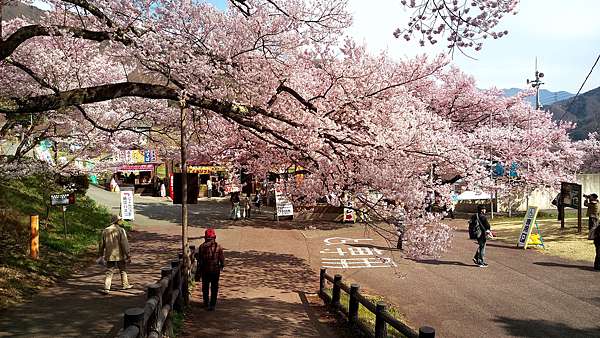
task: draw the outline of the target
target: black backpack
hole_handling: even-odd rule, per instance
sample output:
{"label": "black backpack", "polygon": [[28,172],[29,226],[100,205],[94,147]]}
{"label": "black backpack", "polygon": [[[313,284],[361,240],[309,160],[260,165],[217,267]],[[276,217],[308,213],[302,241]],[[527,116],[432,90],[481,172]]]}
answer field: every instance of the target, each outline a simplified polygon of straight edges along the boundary
{"label": "black backpack", "polygon": [[468,229],[469,235],[469,239],[477,239],[477,230],[479,227],[478,220],[474,214],[469,220],[468,225],[469,225]]}

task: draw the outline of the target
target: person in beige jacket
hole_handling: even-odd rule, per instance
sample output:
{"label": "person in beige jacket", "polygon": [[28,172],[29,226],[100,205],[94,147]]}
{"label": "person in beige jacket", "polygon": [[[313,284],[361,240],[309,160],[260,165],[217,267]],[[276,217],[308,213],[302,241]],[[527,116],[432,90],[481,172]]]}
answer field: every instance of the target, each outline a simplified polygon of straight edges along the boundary
{"label": "person in beige jacket", "polygon": [[99,247],[99,255],[106,263],[106,273],[104,283],[104,293],[108,294],[110,291],[112,279],[113,275],[118,269],[121,275],[122,289],[129,289],[133,286],[129,285],[126,269],[128,263],[130,263],[129,244],[125,230],[121,226],[123,221],[117,216],[113,216],[111,220],[111,225],[107,227],[102,231],[102,235]]}

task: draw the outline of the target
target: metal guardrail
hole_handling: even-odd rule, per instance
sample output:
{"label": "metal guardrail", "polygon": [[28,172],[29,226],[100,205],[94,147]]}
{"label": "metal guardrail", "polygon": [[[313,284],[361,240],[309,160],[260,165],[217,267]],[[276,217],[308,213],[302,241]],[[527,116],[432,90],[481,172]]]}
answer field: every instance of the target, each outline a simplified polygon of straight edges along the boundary
{"label": "metal guardrail", "polygon": [[[435,338],[435,329],[431,327],[427,326],[420,327],[418,332],[392,316],[387,310],[384,302],[373,303],[365,297],[359,293],[360,286],[353,283],[350,287],[342,282],[342,276],[338,274],[334,276],[328,275],[325,268],[321,268],[320,273],[320,278],[319,295],[330,308],[332,312],[341,312],[346,316],[349,326],[353,329],[361,330],[363,334],[371,337],[380,338],[387,337],[387,326],[389,325],[405,336],[411,338]],[[376,318],[374,331],[358,319],[359,304],[363,305],[369,311],[374,314]],[[346,292],[349,296],[349,303],[347,311],[341,304],[341,291]],[[333,286],[331,296],[325,292],[325,285],[326,281],[331,282]]]}

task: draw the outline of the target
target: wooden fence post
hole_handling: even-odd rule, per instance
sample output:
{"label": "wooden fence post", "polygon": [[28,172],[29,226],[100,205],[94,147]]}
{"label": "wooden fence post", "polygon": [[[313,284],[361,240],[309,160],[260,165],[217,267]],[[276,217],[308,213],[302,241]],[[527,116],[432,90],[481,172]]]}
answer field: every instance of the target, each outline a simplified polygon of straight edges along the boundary
{"label": "wooden fence post", "polygon": [[326,268],[321,268],[320,271],[320,275],[319,290],[319,294],[322,295],[324,294],[325,284],[325,280]]}
{"label": "wooden fence post", "polygon": [[145,334],[143,326],[144,312],[144,308],[130,308],[124,311],[124,321],[123,328],[126,329],[130,326],[133,325],[139,328],[139,337],[145,337]]}
{"label": "wooden fence post", "polygon": [[357,284],[351,284],[350,292],[349,305],[349,313],[348,318],[350,326],[355,326],[358,322],[358,315],[359,305],[358,294],[360,286]]}
{"label": "wooden fence post", "polygon": [[168,283],[166,288],[163,293],[163,298],[162,300],[163,304],[169,304],[170,306],[172,291],[172,283],[173,281],[171,277],[172,273],[172,268],[168,267],[163,267],[165,268],[161,268],[161,278],[165,278],[166,277],[168,279]]}
{"label": "wooden fence post", "polygon": [[36,259],[38,259],[39,255],[39,216],[37,215],[31,215],[30,218],[30,228],[31,232],[30,241],[30,254],[31,258]]}
{"label": "wooden fence post", "polygon": [[341,288],[340,286],[342,281],[342,277],[339,273],[334,276],[334,283],[332,293],[332,309],[335,310],[339,309],[340,305]]}
{"label": "wooden fence post", "polygon": [[175,301],[174,306],[175,310],[179,311],[183,311],[182,279],[183,271],[184,267],[182,263],[181,258],[178,260],[171,260],[171,268],[175,271],[173,283],[173,291],[178,290],[178,295]]}
{"label": "wooden fence post", "polygon": [[[151,315],[149,319],[149,323],[146,328],[160,334],[158,327],[158,321],[160,317],[160,314],[162,310],[162,302],[161,285],[156,283],[148,285],[147,290],[147,300],[155,298],[157,299],[157,303],[156,307],[154,311]],[[146,332],[147,334],[150,332]]]}
{"label": "wooden fence post", "polygon": [[424,327],[419,328],[419,338],[435,338],[435,329],[431,327],[426,326],[422,326]]}
{"label": "wooden fence post", "polygon": [[387,337],[387,328],[386,323],[381,314],[386,310],[386,304],[382,302],[378,302],[376,305],[376,309],[375,316],[376,314],[375,333],[375,338],[383,338]]}

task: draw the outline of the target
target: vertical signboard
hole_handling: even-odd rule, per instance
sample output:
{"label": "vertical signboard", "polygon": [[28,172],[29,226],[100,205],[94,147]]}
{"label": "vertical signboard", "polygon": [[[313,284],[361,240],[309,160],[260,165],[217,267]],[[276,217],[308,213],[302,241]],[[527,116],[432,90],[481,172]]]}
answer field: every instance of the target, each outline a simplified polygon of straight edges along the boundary
{"label": "vertical signboard", "polygon": [[129,189],[125,190],[121,190],[120,195],[121,193],[121,215],[122,219],[127,220],[134,220],[134,203],[133,199],[134,193],[133,189],[129,190]]}
{"label": "vertical signboard", "polygon": [[517,247],[522,247],[526,249],[529,243],[529,239],[533,225],[535,224],[538,211],[538,207],[534,206],[529,206],[529,207],[525,216],[521,233],[518,240]]}
{"label": "vertical signboard", "polygon": [[275,184],[275,191],[276,213],[276,217],[285,216],[293,216],[293,206],[291,202],[285,195],[283,188],[281,184]]}

